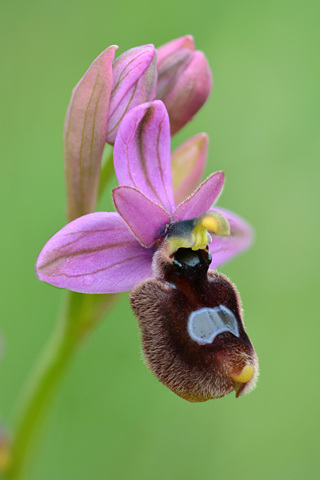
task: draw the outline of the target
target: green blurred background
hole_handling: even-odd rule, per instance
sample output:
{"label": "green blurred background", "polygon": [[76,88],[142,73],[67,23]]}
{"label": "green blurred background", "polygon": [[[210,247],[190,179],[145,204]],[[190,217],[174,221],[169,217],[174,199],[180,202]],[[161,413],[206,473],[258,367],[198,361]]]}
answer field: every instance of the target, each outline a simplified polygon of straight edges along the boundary
{"label": "green blurred background", "polygon": [[[65,200],[62,153],[62,132],[64,117],[72,89],[96,56],[111,43],[120,45],[119,52],[144,43],[159,45],[184,34],[194,34],[196,46],[207,54],[216,82],[210,99],[195,119],[174,138],[174,147],[195,133],[206,130],[211,140],[207,172],[224,169],[227,181],[219,204],[240,213],[254,225],[257,239],[252,249],[221,269],[237,284],[244,303],[246,326],[260,359],[261,373],[257,388],[251,395],[235,400],[234,395],[202,404],[189,404],[166,389],[147,370],[142,361],[136,321],[130,311],[126,294],[114,308],[111,315],[97,328],[78,353],[63,380],[47,420],[32,480],[114,479],[147,480],[190,480],[195,478],[282,479],[319,478],[319,346],[320,325],[316,317],[319,292],[319,124],[320,46],[319,23],[320,6],[319,1],[271,0],[267,2],[217,0],[148,2],[144,0],[115,2],[96,0],[16,1],[0,0],[1,102],[1,277],[1,333],[4,353],[0,367],[0,413],[2,424],[11,423],[14,403],[29,372],[51,334],[63,297],[63,291],[39,282],[34,274],[34,262],[45,241],[65,224]],[[106,195],[99,209],[111,209],[111,200]]]}

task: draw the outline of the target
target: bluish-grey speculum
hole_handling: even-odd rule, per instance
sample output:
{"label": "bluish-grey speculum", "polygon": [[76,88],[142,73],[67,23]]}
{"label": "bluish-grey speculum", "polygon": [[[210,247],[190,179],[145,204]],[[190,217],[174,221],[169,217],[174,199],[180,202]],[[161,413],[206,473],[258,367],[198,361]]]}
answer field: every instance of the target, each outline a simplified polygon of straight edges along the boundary
{"label": "bluish-grey speculum", "polygon": [[225,332],[229,332],[238,337],[239,337],[239,331],[237,321],[234,315],[227,307],[221,305],[214,308],[203,308],[191,313],[188,320],[188,332],[191,338],[200,345],[203,345],[212,343],[216,336]]}

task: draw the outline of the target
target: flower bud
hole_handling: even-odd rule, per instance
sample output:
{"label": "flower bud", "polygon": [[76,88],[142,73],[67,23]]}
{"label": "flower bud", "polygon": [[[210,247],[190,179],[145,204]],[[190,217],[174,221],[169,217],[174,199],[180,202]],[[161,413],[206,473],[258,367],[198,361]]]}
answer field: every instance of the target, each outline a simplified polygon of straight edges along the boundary
{"label": "flower bud", "polygon": [[160,249],[154,254],[153,267],[155,277],[139,284],[132,290],[130,298],[132,308],[138,319],[142,342],[142,346],[147,365],[159,380],[179,396],[191,402],[200,402],[224,396],[234,390],[237,397],[248,392],[254,388],[258,372],[258,365],[255,351],[244,328],[240,300],[235,287],[225,276],[217,272],[208,270],[211,260],[211,256],[207,249],[200,249],[195,251],[190,248],[180,248],[171,256],[165,239]]}
{"label": "flower bud", "polygon": [[67,215],[69,221],[88,213],[94,211],[96,202],[101,160],[106,138],[109,104],[112,87],[112,63],[117,46],[111,46],[99,55],[73,90],[65,120],[64,129],[64,155],[65,175],[67,194]]}
{"label": "flower bud", "polygon": [[200,182],[204,172],[206,162],[208,147],[208,137],[205,133],[201,133],[194,136],[186,141],[173,151],[171,158],[172,175],[175,204],[177,205],[184,200],[194,192],[198,186]]}
{"label": "flower bud", "polygon": [[156,94],[156,98],[163,101],[168,111],[170,119],[171,131],[172,135],[178,132],[197,112],[203,105],[207,99],[210,93],[212,85],[212,75],[206,58],[203,52],[194,50],[193,38],[190,36],[185,36],[168,43],[162,46],[158,49],[158,59],[157,63],[158,75],[158,81]]}
{"label": "flower bud", "polygon": [[157,78],[156,62],[157,56],[157,52],[152,44],[133,48],[125,52],[114,61],[113,66],[113,87],[111,96],[108,120],[107,139],[108,143],[113,144],[121,121],[128,110],[142,103],[154,100]]}

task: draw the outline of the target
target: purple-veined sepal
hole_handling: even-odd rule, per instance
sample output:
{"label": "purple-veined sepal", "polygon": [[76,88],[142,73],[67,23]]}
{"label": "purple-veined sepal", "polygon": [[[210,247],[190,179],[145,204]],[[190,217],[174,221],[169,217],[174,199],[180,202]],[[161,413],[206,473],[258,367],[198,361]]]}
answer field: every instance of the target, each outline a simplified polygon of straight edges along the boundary
{"label": "purple-veined sepal", "polygon": [[149,102],[136,107],[128,112],[121,123],[114,147],[114,166],[119,185],[124,185],[136,188],[151,200],[164,208],[171,214],[174,209],[174,201],[172,185],[169,118],[164,104],[160,101]]}
{"label": "purple-veined sepal", "polygon": [[58,287],[84,293],[115,293],[130,290],[135,284],[152,275],[151,263],[154,250],[143,248],[130,231],[118,213],[98,212],[78,218],[64,227],[49,240],[42,250],[38,258],[36,266],[36,272],[39,279]]}

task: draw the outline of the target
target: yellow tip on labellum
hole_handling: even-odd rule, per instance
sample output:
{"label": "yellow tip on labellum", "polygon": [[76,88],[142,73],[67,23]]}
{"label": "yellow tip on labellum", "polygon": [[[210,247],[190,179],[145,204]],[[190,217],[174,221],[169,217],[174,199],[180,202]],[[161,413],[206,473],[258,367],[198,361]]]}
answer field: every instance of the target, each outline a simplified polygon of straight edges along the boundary
{"label": "yellow tip on labellum", "polygon": [[254,374],[254,369],[252,365],[246,365],[242,370],[239,375],[230,375],[233,380],[240,383],[246,383],[250,381]]}

